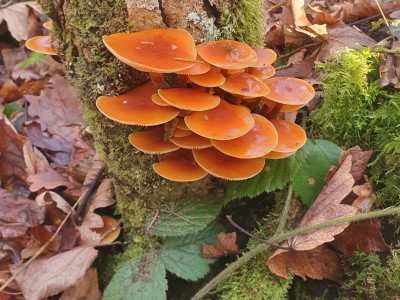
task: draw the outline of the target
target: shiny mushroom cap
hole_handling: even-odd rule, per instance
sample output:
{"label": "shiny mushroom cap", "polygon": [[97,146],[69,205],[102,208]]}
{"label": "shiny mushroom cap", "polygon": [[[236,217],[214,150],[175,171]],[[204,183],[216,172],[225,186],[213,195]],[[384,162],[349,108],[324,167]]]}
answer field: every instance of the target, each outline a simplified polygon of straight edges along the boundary
{"label": "shiny mushroom cap", "polygon": [[305,144],[306,140],[306,134],[302,127],[294,123],[276,119],[271,119],[270,121],[274,126],[278,133],[278,141],[277,145],[273,151],[278,152],[291,152],[295,151],[300,148]]}
{"label": "shiny mushroom cap", "polygon": [[194,133],[184,137],[175,137],[171,138],[171,142],[178,146],[182,148],[189,149],[200,149],[207,148],[212,146],[210,139],[200,136]]}
{"label": "shiny mushroom cap", "polygon": [[263,81],[270,89],[270,93],[266,97],[269,99],[279,103],[291,105],[304,105],[310,101],[315,95],[315,91],[312,86],[305,81],[300,79],[289,77],[274,77]]}
{"label": "shiny mushroom cap", "polygon": [[259,47],[253,47],[253,50],[256,52],[257,56],[257,62],[250,67],[256,68],[260,68],[269,66],[275,62],[277,58],[277,54],[273,50],[265,48]]}
{"label": "shiny mushroom cap", "polygon": [[269,93],[269,89],[265,83],[254,76],[245,72],[240,72],[242,73],[237,73],[229,76],[225,81],[226,82],[222,85],[218,87],[232,94],[241,95],[248,97],[258,97],[267,96]]}
{"label": "shiny mushroom cap", "polygon": [[200,112],[194,112],[190,115],[185,117],[185,122],[188,128],[199,135],[208,138],[219,140],[227,140],[236,138],[242,136],[248,132],[253,128],[255,121],[250,112],[246,109],[237,105],[233,105],[223,100],[221,100],[220,104],[216,107],[212,109]]}
{"label": "shiny mushroom cap", "polygon": [[156,173],[162,177],[173,181],[182,182],[186,182],[198,180],[206,176],[208,173],[196,164],[191,150],[183,149],[179,149],[179,150],[165,154],[165,160],[158,163],[153,163],[153,168]]}
{"label": "shiny mushroom cap", "polygon": [[193,38],[187,31],[181,29],[167,28],[162,29],[155,29],[132,33],[119,33],[103,36],[103,41],[106,46],[118,59],[132,67],[141,71],[160,73],[171,73],[187,69],[193,66],[197,56],[195,44]]}
{"label": "shiny mushroom cap", "polygon": [[220,101],[220,97],[215,95],[211,95],[207,93],[201,91],[197,89],[189,88],[172,88],[170,89],[159,89],[158,92],[159,96],[167,103],[170,105],[180,109],[195,111],[202,111],[211,109],[219,105]]}
{"label": "shiny mushroom cap", "polygon": [[262,157],[275,148],[278,142],[278,134],[273,124],[264,117],[257,114],[253,114],[253,118],[255,119],[255,125],[248,133],[238,138],[224,141],[218,140],[211,140],[212,145],[220,151],[230,156],[246,159],[253,158]]}
{"label": "shiny mushroom cap", "polygon": [[249,46],[243,43],[235,41],[227,40],[220,40],[222,41],[209,42],[203,43],[197,46],[197,50],[199,55],[206,61],[212,65],[216,66],[220,68],[231,70],[236,70],[243,69],[249,67],[253,65],[257,62],[257,55],[255,51]]}
{"label": "shiny mushroom cap", "polygon": [[251,73],[254,76],[261,80],[265,80],[275,75],[275,68],[271,66],[266,66],[268,67],[252,68]]}
{"label": "shiny mushroom cap", "polygon": [[213,147],[203,149],[198,149],[192,150],[195,159],[198,164],[205,170],[213,176],[230,180],[242,180],[253,177],[260,172],[263,168],[266,160],[262,158],[246,159],[235,158],[227,155],[221,152]]}
{"label": "shiny mushroom cap", "polygon": [[52,21],[48,21],[48,22],[43,23],[43,27],[49,30],[53,29],[52,28]]}
{"label": "shiny mushroom cap", "polygon": [[297,149],[296,151],[288,152],[278,152],[272,151],[265,155],[263,158],[270,159],[281,159],[289,157],[297,152]]}
{"label": "shiny mushroom cap", "polygon": [[195,63],[193,66],[187,69],[180,71],[175,72],[178,74],[185,75],[197,75],[207,73],[210,69],[211,68],[210,64],[205,61],[199,56],[197,56]]}
{"label": "shiny mushroom cap", "polygon": [[57,54],[53,48],[51,46],[51,37],[49,36],[36,36],[26,41],[25,46],[29,49],[35,52],[36,52],[49,55],[55,55]]}
{"label": "shiny mushroom cap", "polygon": [[215,68],[211,68],[208,72],[203,74],[197,75],[190,75],[188,76],[189,80],[196,84],[197,84],[204,87],[216,87],[221,85],[225,83],[225,78],[222,74],[219,69]]}
{"label": "shiny mushroom cap", "polygon": [[[282,106],[279,110],[279,112],[288,112],[297,110],[304,106],[306,104],[294,105],[282,104]],[[264,97],[262,100],[265,104],[265,105],[269,107],[269,109],[273,109],[275,106],[276,104],[277,103]]]}
{"label": "shiny mushroom cap", "polygon": [[117,122],[130,125],[138,125],[147,126],[163,124],[173,119],[178,115],[180,111],[173,107],[168,106],[166,107],[160,106],[154,103],[151,98],[157,91],[157,90],[150,81],[144,85],[140,86],[125,94],[116,97],[102,96],[97,99],[96,104],[99,110],[107,117]]}
{"label": "shiny mushroom cap", "polygon": [[104,225],[100,228],[93,228],[91,229],[102,236],[101,244],[107,244],[111,243],[117,239],[120,233],[121,229],[119,223],[118,225],[118,221],[111,217],[107,216],[101,216]]}
{"label": "shiny mushroom cap", "polygon": [[179,147],[172,143],[164,140],[164,134],[165,132],[163,127],[157,127],[149,130],[133,133],[129,135],[129,141],[131,144],[133,146],[144,153],[151,154],[162,154],[174,151],[179,149]]}

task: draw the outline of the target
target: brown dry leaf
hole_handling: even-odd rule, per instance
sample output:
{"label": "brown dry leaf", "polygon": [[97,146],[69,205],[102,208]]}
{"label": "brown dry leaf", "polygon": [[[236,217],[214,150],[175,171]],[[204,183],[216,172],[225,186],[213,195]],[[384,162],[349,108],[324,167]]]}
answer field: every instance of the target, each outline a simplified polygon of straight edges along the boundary
{"label": "brown dry leaf", "polygon": [[286,272],[286,270],[290,270],[294,274],[301,277],[306,281],[306,276],[317,280],[328,279],[335,281],[338,280],[340,273],[339,260],[336,254],[324,245],[317,246],[317,248],[305,251],[288,251],[280,249],[277,250],[272,257],[268,260],[266,264],[270,268],[271,272],[277,275],[289,280],[290,276]]}
{"label": "brown dry leaf", "polygon": [[[375,15],[379,15],[380,11],[375,1],[371,1],[355,0],[353,4],[351,9],[349,18],[354,19],[356,20],[366,18]],[[394,0],[390,1],[379,1],[379,4],[383,12],[388,11],[386,10],[398,9],[400,5],[400,1],[398,0]]]}
{"label": "brown dry leaf", "polygon": [[27,174],[25,170],[26,166],[24,162],[23,147],[26,141],[24,137],[20,136],[7,118],[2,114],[0,114],[0,130],[1,134],[0,143],[0,179],[3,186],[7,185],[9,181],[16,177],[18,179],[22,181],[26,180]]}
{"label": "brown dry leaf", "polygon": [[23,2],[14,4],[1,9],[0,10],[0,24],[3,20],[8,24],[8,29],[12,36],[18,41],[27,40],[28,38],[28,22],[29,6],[38,12],[40,12],[40,9],[38,5],[35,1],[29,1],[27,2]]}
{"label": "brown dry leaf", "polygon": [[13,194],[5,190],[0,188],[0,234],[5,239],[13,238],[25,235],[28,228],[38,225],[43,223],[45,215],[45,208],[37,205],[35,201]]}
{"label": "brown dry leaf", "polygon": [[203,249],[202,253],[203,257],[208,258],[214,258],[223,256],[232,255],[236,254],[238,251],[238,247],[236,244],[236,232],[231,233],[227,233],[221,232],[217,237],[216,242],[217,240],[217,246],[215,247],[212,245],[207,243],[203,243]]}
{"label": "brown dry leaf", "polygon": [[333,16],[329,14],[322,11],[319,7],[311,6],[309,4],[309,7],[315,14],[313,22],[315,24],[321,24],[319,25],[326,24],[330,25],[334,24],[340,20],[341,10],[337,12],[336,12],[335,16]]}
{"label": "brown dry leaf", "polygon": [[65,290],[60,299],[61,300],[84,300],[88,299],[93,300],[98,300],[103,299],[98,285],[98,281],[97,270],[94,268],[90,268],[83,277],[79,280],[77,284]]}
{"label": "brown dry leaf", "polygon": [[[397,55],[385,53],[381,53],[379,59],[380,81],[380,86],[381,88],[389,85],[393,85],[396,89],[400,89],[400,57]],[[400,41],[394,41],[392,45],[391,49],[400,48]]]}
{"label": "brown dry leaf", "polygon": [[[47,258],[40,258],[32,262],[16,279],[17,283],[26,299],[37,300],[56,294],[77,284],[78,280],[83,277],[97,256],[97,250],[91,247],[82,246]],[[19,265],[10,265],[11,273],[15,274],[23,266]]]}
{"label": "brown dry leaf", "polygon": [[59,209],[66,214],[67,214],[71,211],[71,207],[69,203],[66,200],[56,193],[51,191],[47,191],[45,192],[37,195],[35,199],[36,203],[40,206],[44,206],[44,207],[53,203],[55,203],[57,208]]}

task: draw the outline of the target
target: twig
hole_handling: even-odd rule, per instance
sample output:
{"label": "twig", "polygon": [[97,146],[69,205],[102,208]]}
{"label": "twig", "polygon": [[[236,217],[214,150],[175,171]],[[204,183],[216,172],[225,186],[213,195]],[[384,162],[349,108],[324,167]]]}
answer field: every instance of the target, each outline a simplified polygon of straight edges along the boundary
{"label": "twig", "polygon": [[159,215],[160,211],[158,210],[157,210],[154,216],[145,230],[146,233],[148,233],[153,225],[157,219]]}
{"label": "twig", "polygon": [[395,41],[395,39],[394,35],[392,31],[385,15],[378,1],[376,0],[374,0],[377,5],[380,12],[386,24],[391,36],[392,36],[393,41]]}
{"label": "twig", "polygon": [[82,212],[88,201],[93,193],[98,181],[99,181],[100,177],[103,172],[105,168],[106,167],[101,167],[93,180],[84,196],[82,201],[77,210],[76,213],[73,218],[73,220],[75,223]]}
{"label": "twig", "polygon": [[284,58],[293,54],[305,48],[309,48],[315,46],[317,46],[323,44],[320,42],[316,42],[318,43],[313,43],[304,45],[290,52],[279,56],[278,59]]}
{"label": "twig", "polygon": [[292,250],[292,248],[280,246],[258,237],[249,232],[237,224],[233,221],[231,216],[227,215],[226,217],[232,226],[249,236],[254,239],[260,242],[268,245],[275,248],[278,248],[286,250]]}
{"label": "twig", "polygon": [[[400,214],[400,207],[399,207],[358,214],[354,216],[341,218],[328,221],[318,224],[295,229],[291,231],[272,237],[268,242],[277,243],[306,232],[312,231],[318,229],[335,225],[340,223],[351,222],[396,214]],[[221,272],[208,283],[198,292],[193,296],[192,300],[201,300],[222,281],[223,281],[240,267],[257,255],[266,251],[271,247],[267,244],[261,243],[234,262]]]}
{"label": "twig", "polygon": [[120,225],[121,221],[119,221],[116,223],[108,229],[101,235],[100,240],[102,240],[109,234],[113,231]]}
{"label": "twig", "polygon": [[274,236],[281,234],[284,230],[286,223],[288,215],[290,205],[293,193],[293,186],[290,182],[289,184],[289,187],[286,199],[280,217],[279,223]]}
{"label": "twig", "polygon": [[[373,15],[359,20],[346,24],[350,26],[351,26],[361,23],[365,21],[371,20],[377,17],[381,16],[381,14],[375,14],[377,15]],[[384,14],[386,15],[399,10],[400,9],[393,9],[389,10],[386,10]]]}

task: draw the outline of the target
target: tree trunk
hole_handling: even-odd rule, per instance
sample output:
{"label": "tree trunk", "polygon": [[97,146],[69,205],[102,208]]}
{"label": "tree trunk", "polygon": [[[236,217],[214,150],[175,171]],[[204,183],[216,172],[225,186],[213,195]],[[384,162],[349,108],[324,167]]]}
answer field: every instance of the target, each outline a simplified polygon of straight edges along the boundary
{"label": "tree trunk", "polygon": [[253,45],[263,44],[262,31],[262,20],[260,12],[261,0],[189,0],[183,1],[167,0],[38,0],[44,11],[54,23],[51,31],[53,47],[67,68],[68,75],[82,103],[86,120],[93,134],[95,146],[107,168],[109,177],[113,180],[117,197],[117,213],[121,214],[125,232],[125,240],[129,243],[135,242],[141,252],[147,248],[147,243],[144,237],[145,222],[162,203],[176,201],[183,197],[195,197],[199,195],[222,195],[224,183],[210,176],[195,183],[175,183],[164,180],[153,172],[152,165],[156,160],[153,156],[140,154],[128,143],[128,135],[135,131],[138,127],[119,124],[104,117],[97,109],[95,103],[97,98],[102,95],[114,95],[124,93],[148,80],[147,74],[139,72],[118,61],[103,45],[102,36],[117,32],[127,32],[164,27],[184,28],[192,34],[197,42],[219,39],[238,39]]}

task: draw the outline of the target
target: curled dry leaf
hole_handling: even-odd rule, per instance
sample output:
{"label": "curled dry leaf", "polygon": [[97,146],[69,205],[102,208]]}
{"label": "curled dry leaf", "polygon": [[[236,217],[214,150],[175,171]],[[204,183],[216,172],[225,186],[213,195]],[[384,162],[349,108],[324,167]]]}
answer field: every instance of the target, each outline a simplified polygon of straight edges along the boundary
{"label": "curled dry leaf", "polygon": [[238,251],[238,247],[236,244],[236,236],[237,238],[236,232],[231,233],[227,233],[221,232],[217,237],[216,242],[217,240],[217,246],[215,247],[212,245],[207,243],[203,243],[203,257],[208,258],[215,258],[217,257],[236,254]]}
{"label": "curled dry leaf", "polygon": [[[389,85],[393,85],[396,89],[400,89],[400,57],[394,54],[382,53],[379,58],[380,82],[380,86],[381,88]],[[399,49],[400,45],[400,41],[394,41],[391,47],[392,50]]]}
{"label": "curled dry leaf", "polygon": [[[82,278],[90,267],[97,256],[97,250],[91,247],[82,246],[47,258],[40,258],[32,262],[16,279],[18,285],[26,299],[35,300],[39,300],[58,293],[67,289],[77,284],[78,280]],[[24,265],[10,265],[11,273],[15,274]]]}
{"label": "curled dry leaf", "polygon": [[61,300],[72,300],[83,299],[98,300],[103,299],[98,285],[98,281],[97,270],[94,268],[90,268],[85,274],[82,278],[77,281],[77,284],[65,290],[60,299]]}

